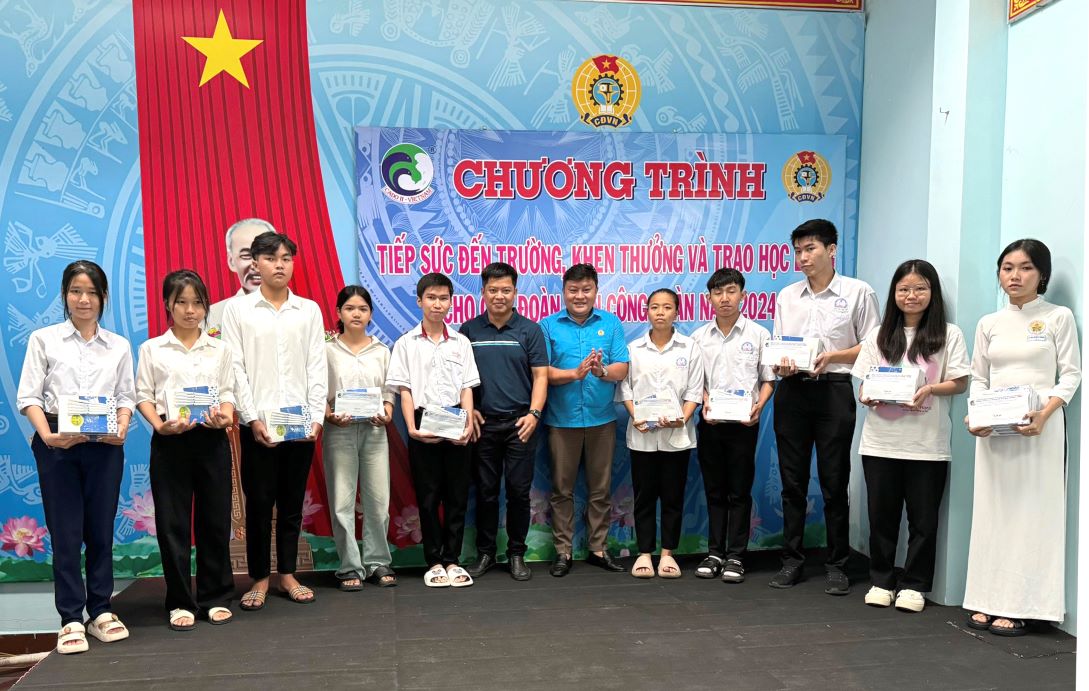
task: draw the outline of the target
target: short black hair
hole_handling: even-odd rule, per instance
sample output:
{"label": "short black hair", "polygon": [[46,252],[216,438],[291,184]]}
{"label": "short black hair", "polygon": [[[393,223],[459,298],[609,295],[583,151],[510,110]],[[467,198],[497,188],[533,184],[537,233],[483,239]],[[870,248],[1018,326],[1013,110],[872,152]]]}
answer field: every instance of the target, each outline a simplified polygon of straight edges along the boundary
{"label": "short black hair", "polygon": [[281,247],[285,247],[293,258],[297,255],[297,245],[286,234],[271,231],[267,231],[256,236],[253,241],[250,248],[251,255],[255,260],[258,256],[267,255],[274,255],[279,251]]}
{"label": "short black hair", "polygon": [[648,295],[647,302],[648,307],[655,296],[662,293],[665,293],[671,296],[674,302],[675,307],[679,309],[679,296],[673,289],[662,287],[664,288],[659,288],[653,291]]}
{"label": "short black hair", "polygon": [[838,243],[838,232],[834,224],[830,221],[823,219],[811,219],[797,226],[792,232],[790,237],[792,245],[802,239],[811,237],[815,238],[825,246],[834,245]]}
{"label": "short black hair", "polygon": [[595,268],[586,262],[573,265],[564,272],[563,277],[563,284],[570,282],[578,282],[586,280],[592,280],[596,287],[598,284],[598,274]]}
{"label": "short black hair", "polygon": [[1025,252],[1040,274],[1040,279],[1036,294],[1045,295],[1052,273],[1052,262],[1051,253],[1047,245],[1038,240],[1030,238],[1023,238],[1010,243],[1001,253],[997,261],[997,271],[1000,272],[1002,264],[1007,255],[1018,250]]}
{"label": "short black hair", "polygon": [[744,276],[739,270],[732,268],[720,268],[712,273],[707,282],[706,286],[708,293],[714,290],[726,287],[727,285],[736,284],[742,292],[745,288],[745,280]]}
{"label": "short black hair", "polygon": [[[373,302],[369,291],[365,288],[359,285],[348,285],[341,289],[337,295],[336,304],[337,313],[341,309],[348,300],[356,296],[361,297],[369,309],[373,312]],[[343,321],[337,318],[336,327],[339,333],[344,333]]]}
{"label": "short black hair", "polygon": [[62,286],[61,295],[63,306],[63,313],[66,320],[71,316],[66,297],[72,282],[79,275],[87,275],[100,299],[99,313],[97,317],[101,318],[105,310],[108,298],[108,282],[104,271],[98,264],[89,260],[78,260],[67,265],[62,274]]}
{"label": "short black hair", "polygon": [[518,273],[512,265],[502,262],[494,262],[487,265],[481,273],[482,288],[491,280],[496,280],[504,278],[510,278],[513,284],[517,286]]}
{"label": "short black hair", "polygon": [[453,294],[453,285],[451,279],[444,274],[434,272],[423,275],[419,280],[416,287],[417,298],[421,300],[427,288],[440,287],[445,287],[449,290],[451,297]]}
{"label": "short black hair", "polygon": [[210,309],[210,302],[208,290],[202,278],[194,271],[187,269],[170,272],[164,277],[162,289],[163,304],[169,318],[172,312],[172,305],[178,298],[186,287],[192,287],[197,296],[198,301],[202,304],[206,312]]}

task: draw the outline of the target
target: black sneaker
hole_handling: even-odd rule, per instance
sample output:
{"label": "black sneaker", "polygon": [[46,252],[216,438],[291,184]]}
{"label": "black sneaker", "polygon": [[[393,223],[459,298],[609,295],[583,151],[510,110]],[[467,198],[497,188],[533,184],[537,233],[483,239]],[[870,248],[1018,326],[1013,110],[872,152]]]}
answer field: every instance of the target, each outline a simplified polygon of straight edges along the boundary
{"label": "black sneaker", "polygon": [[784,565],[776,575],[771,580],[768,585],[773,588],[780,589],[787,589],[793,587],[803,579],[803,577],[801,565]]}
{"label": "black sneaker", "polygon": [[830,570],[827,574],[825,593],[834,596],[847,596],[850,592],[850,583],[848,577],[843,571],[837,570]]}

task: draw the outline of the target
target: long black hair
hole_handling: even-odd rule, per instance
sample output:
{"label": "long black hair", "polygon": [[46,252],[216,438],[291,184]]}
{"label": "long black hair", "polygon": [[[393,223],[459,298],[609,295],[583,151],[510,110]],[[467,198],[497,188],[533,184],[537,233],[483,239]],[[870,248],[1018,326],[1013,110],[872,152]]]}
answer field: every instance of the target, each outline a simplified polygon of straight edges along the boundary
{"label": "long black hair", "polygon": [[[338,294],[336,302],[336,309],[338,313],[345,303],[353,297],[357,296],[363,299],[369,309],[373,312],[373,305],[371,296],[367,289],[358,285],[348,285],[341,289]],[[342,320],[338,319],[336,323],[336,327],[339,333],[344,334],[344,326]]]}
{"label": "long black hair", "polygon": [[[891,281],[883,318],[877,337],[877,344],[879,351],[886,361],[893,364],[900,362],[905,355],[908,362],[922,363],[944,347],[946,340],[946,313],[939,276],[933,265],[923,259],[913,259],[904,262],[897,267]],[[925,280],[930,289],[930,301],[920,320],[909,349],[904,332],[905,321],[903,313],[897,306],[895,301],[897,284],[910,274],[917,274]]]}
{"label": "long black hair", "polygon": [[62,286],[61,293],[64,318],[68,319],[71,315],[67,304],[67,294],[73,280],[80,275],[86,275],[91,282],[100,300],[98,318],[101,319],[107,304],[109,293],[107,277],[102,268],[95,262],[88,260],[77,260],[66,266],[62,274]]}

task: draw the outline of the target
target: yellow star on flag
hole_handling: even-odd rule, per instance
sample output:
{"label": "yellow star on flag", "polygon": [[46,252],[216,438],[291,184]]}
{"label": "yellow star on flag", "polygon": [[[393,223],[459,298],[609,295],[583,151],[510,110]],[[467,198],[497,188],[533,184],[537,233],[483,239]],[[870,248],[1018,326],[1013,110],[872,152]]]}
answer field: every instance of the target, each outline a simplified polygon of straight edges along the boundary
{"label": "yellow star on flag", "polygon": [[220,10],[214,32],[212,37],[183,37],[181,38],[206,57],[206,60],[199,85],[202,86],[221,72],[227,72],[244,86],[249,88],[249,84],[240,59],[264,41],[253,39],[240,39],[232,37],[224,12]]}

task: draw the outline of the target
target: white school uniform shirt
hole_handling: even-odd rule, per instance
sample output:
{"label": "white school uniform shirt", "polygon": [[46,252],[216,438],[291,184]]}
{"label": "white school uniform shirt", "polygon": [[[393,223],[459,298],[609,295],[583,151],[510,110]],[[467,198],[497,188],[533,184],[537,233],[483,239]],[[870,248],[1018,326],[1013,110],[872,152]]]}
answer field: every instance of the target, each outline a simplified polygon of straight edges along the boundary
{"label": "white school uniform shirt", "polygon": [[[867,409],[860,440],[859,453],[863,455],[900,459],[945,461],[951,458],[950,437],[952,429],[950,415],[952,396],[931,396],[923,402],[921,411],[907,411],[897,405],[884,404]],[[854,364],[852,375],[863,380],[871,367],[888,365],[921,367],[925,373],[927,383],[933,385],[971,375],[971,370],[963,332],[955,324],[947,324],[945,346],[923,363],[902,361],[890,364],[883,358],[877,345],[878,329],[873,330],[863,342],[861,351]],[[915,336],[915,328],[904,328],[908,349]],[[861,392],[865,395],[864,382]]]}
{"label": "white school uniform shirt", "polygon": [[761,382],[774,381],[775,377],[771,367],[759,365],[764,342],[771,336],[766,328],[740,315],[728,334],[723,334],[714,320],[698,328],[692,336],[700,348],[703,359],[704,375],[704,388],[708,391],[713,389],[742,390],[749,392],[754,405],[758,399]]}
{"label": "white school uniform shirt", "polygon": [[[825,351],[847,350],[857,345],[874,329],[879,326],[880,310],[876,294],[868,284],[860,280],[844,276],[837,272],[826,289],[814,294],[805,279],[785,287],[778,295],[773,330],[774,336],[813,337],[820,339]],[[826,373],[851,373],[851,364],[835,363],[826,368]]]}
{"label": "white school uniform shirt", "polygon": [[327,395],[327,365],[322,316],[316,303],[289,292],[287,300],[278,310],[257,290],[252,293],[229,300],[223,316],[222,340],[232,347],[236,380],[235,393],[240,420],[246,425],[259,418],[260,411],[295,405],[308,405],[313,422],[323,422]]}
{"label": "white school uniform shirt", "polygon": [[99,325],[95,334],[89,341],[85,341],[69,319],[61,323],[36,330],[30,335],[16,397],[16,408],[24,414],[27,406],[36,405],[46,413],[58,414],[60,396],[115,396],[117,408],[135,409],[135,389],[132,354],[129,342],[121,336],[106,330]]}
{"label": "white school uniform shirt", "polygon": [[481,385],[471,343],[465,336],[444,326],[442,339],[436,343],[425,334],[421,323],[400,337],[394,344],[386,377],[386,386],[396,392],[402,387],[409,388],[416,408],[428,406],[459,406],[461,390]]}
{"label": "white school uniform shirt", "polygon": [[[630,363],[627,375],[617,388],[615,400],[619,402],[630,400],[634,402],[667,389],[672,391],[683,408],[684,402],[702,403],[704,375],[703,359],[698,345],[691,337],[675,332],[662,350],[652,343],[649,333],[628,343]],[[626,434],[626,443],[629,449],[637,451],[678,451],[695,448],[696,442],[694,414],[682,428],[662,428],[642,433],[635,429],[634,419],[629,419]]]}
{"label": "white school uniform shirt", "polygon": [[393,404],[396,393],[386,388],[385,382],[391,356],[390,349],[375,337],[371,335],[371,342],[356,354],[349,347],[340,341],[339,336],[326,343],[328,370],[328,401],[332,407],[337,390],[356,388],[383,387],[383,399]]}
{"label": "white school uniform shirt", "polygon": [[177,388],[193,386],[217,386],[221,403],[236,404],[234,367],[231,348],[226,344],[202,332],[191,348],[187,348],[177,337],[170,328],[163,334],[144,342],[139,349],[136,383],[136,403],[153,402],[158,415],[168,415],[167,392]]}

